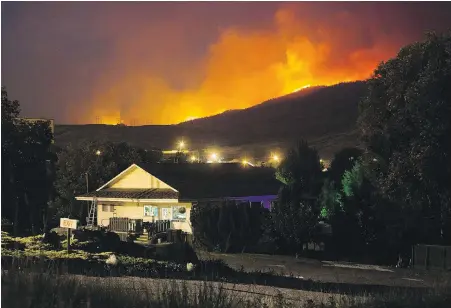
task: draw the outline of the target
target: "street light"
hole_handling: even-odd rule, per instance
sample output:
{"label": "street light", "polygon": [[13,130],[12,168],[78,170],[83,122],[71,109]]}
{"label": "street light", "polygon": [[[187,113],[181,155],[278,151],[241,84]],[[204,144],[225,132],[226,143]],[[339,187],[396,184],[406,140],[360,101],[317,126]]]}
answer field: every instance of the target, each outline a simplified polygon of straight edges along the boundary
{"label": "street light", "polygon": [[219,159],[219,157],[217,153],[212,153],[210,156],[211,163],[212,162],[217,162]]}
{"label": "street light", "polygon": [[180,142],[179,140],[178,146],[180,150],[181,152],[184,147],[185,147],[185,143],[182,139]]}
{"label": "street light", "polygon": [[195,155],[192,155],[190,158],[191,162],[195,162],[197,159]]}
{"label": "street light", "polygon": [[247,166],[255,167],[254,163],[253,165],[252,162],[246,159],[243,159],[242,162],[243,167],[249,167]]}
{"label": "street light", "polygon": [[101,155],[101,151],[99,150],[97,150],[96,153],[97,156],[100,156]]}

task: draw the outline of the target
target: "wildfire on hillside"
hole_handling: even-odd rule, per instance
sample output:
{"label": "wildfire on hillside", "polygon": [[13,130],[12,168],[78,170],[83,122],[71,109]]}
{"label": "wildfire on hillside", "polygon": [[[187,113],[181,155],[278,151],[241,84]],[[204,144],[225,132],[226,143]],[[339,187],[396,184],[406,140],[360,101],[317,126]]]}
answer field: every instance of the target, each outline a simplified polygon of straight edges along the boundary
{"label": "wildfire on hillside", "polygon": [[296,92],[300,91],[307,88],[311,87],[311,85],[305,85],[305,86],[298,88],[293,91],[293,93]]}
{"label": "wildfire on hillside", "polygon": [[[300,18],[287,7],[278,11],[275,15],[272,26],[264,29],[248,29],[232,28],[223,30],[214,44],[210,45],[204,59],[200,62],[199,69],[186,78],[192,78],[193,82],[181,90],[171,86],[170,82],[143,69],[134,60],[133,51],[127,50],[128,63],[119,63],[125,73],[119,78],[102,80],[89,103],[92,107],[79,121],[92,123],[117,124],[119,117],[126,125],[163,124],[173,124],[213,115],[225,110],[246,108],[270,99],[298,91],[311,86],[327,85],[369,78],[379,62],[388,58],[395,54],[398,47],[382,36],[373,35],[371,44],[355,42],[362,39],[362,33],[356,25],[359,21],[348,14],[339,12],[329,20],[322,20],[320,26],[311,20]],[[149,47],[145,44],[141,51]],[[166,65],[171,66],[170,60]]]}

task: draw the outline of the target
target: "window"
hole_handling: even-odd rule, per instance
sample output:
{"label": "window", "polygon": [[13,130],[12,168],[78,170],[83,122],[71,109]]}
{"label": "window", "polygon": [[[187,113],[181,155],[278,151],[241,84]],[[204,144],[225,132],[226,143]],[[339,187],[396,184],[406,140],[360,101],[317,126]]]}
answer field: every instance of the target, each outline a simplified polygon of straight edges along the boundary
{"label": "window", "polygon": [[181,221],[185,221],[186,219],[186,207],[182,206],[174,206],[172,209],[172,219],[174,220]]}
{"label": "window", "polygon": [[105,212],[114,212],[115,208],[114,209],[114,205],[109,205],[103,204],[102,207],[102,211]]}
{"label": "window", "polygon": [[144,206],[144,216],[147,217],[153,217],[158,218],[158,208],[157,206],[145,205]]}
{"label": "window", "polygon": [[161,219],[164,220],[171,220],[172,215],[171,214],[171,208],[162,208],[161,211],[161,217],[162,215]]}

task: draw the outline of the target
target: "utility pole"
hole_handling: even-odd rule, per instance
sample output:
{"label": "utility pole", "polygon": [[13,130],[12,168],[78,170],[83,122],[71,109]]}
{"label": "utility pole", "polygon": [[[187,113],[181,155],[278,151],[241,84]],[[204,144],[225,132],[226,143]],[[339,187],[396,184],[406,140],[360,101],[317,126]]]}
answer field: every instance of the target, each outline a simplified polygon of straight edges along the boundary
{"label": "utility pole", "polygon": [[[86,183],[86,192],[89,193],[89,183],[88,172],[85,173]],[[89,212],[90,210],[89,205],[89,201],[87,201],[87,208],[88,218],[89,216]]]}

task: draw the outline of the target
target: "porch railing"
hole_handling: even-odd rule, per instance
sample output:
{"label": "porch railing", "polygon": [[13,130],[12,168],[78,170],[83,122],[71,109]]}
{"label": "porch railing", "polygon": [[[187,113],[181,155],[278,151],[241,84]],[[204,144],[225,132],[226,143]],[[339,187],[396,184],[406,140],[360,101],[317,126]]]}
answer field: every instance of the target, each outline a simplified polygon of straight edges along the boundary
{"label": "porch railing", "polygon": [[112,231],[121,232],[125,232],[142,233],[143,229],[143,220],[141,219],[132,219],[120,217],[111,217],[113,218],[109,218],[109,229]]}
{"label": "porch railing", "polygon": [[143,224],[143,228],[147,230],[149,241],[152,237],[152,236],[158,233],[165,232],[169,229],[171,228],[171,221],[169,220],[156,220],[158,221],[150,222],[144,222]]}

